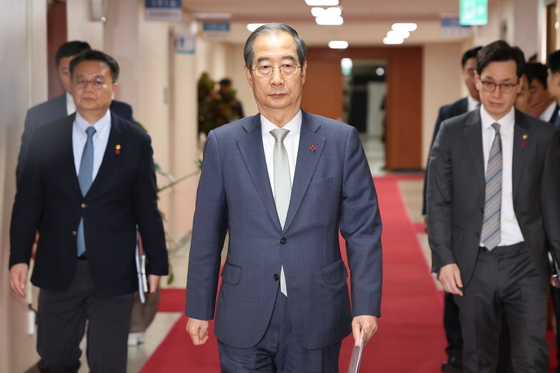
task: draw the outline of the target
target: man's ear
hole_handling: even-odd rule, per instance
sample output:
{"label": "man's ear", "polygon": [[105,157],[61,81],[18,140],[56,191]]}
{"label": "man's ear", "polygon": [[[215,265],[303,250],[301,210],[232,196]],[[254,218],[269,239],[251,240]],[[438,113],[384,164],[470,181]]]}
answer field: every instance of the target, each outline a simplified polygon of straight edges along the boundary
{"label": "man's ear", "polygon": [[251,71],[245,64],[244,69],[244,70],[246,74],[247,81],[251,88],[253,88],[253,84]]}
{"label": "man's ear", "polygon": [[118,87],[118,83],[114,83],[112,86],[112,91],[111,96],[114,101],[115,97]]}
{"label": "man's ear", "polygon": [[474,73],[475,85],[478,91],[481,91],[481,86],[480,77],[476,71]]}

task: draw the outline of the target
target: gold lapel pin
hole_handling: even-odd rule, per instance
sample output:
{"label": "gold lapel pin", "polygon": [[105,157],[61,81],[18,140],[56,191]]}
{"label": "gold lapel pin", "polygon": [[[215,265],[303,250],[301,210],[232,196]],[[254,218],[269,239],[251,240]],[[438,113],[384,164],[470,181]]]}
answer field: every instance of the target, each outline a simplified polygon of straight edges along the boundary
{"label": "gold lapel pin", "polygon": [[120,154],[121,146],[122,145],[118,144],[116,145],[115,146],[115,154],[119,155]]}
{"label": "gold lapel pin", "polygon": [[528,135],[527,134],[523,134],[522,139],[526,140],[527,138],[528,140]]}

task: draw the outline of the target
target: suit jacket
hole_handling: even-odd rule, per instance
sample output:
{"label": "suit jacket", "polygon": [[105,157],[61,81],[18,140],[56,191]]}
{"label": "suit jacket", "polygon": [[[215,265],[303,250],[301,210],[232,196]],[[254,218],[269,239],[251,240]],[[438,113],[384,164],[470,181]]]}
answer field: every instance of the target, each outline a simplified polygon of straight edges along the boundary
{"label": "suit jacket", "polygon": [[[96,288],[109,296],[135,292],[138,288],[135,254],[137,225],[148,260],[148,274],[165,275],[168,268],[166,247],[162,220],[157,208],[156,196],[157,192],[150,137],[135,125],[112,112],[111,128],[106,150],[98,173],[85,197],[81,193],[75,168],[72,141],[72,130],[75,114],[66,117],[37,129],[33,138],[25,167],[18,188],[13,209],[10,234],[11,238],[10,266],[19,263],[29,263],[31,251],[36,231],[40,234],[31,281],[38,287],[54,291],[64,291],[71,285],[76,271],[77,261],[77,232],[80,220],[84,220],[85,238],[88,260]],[[115,150],[116,144],[122,146],[118,155]]]}
{"label": "suit jacket", "polygon": [[[29,109],[26,115],[24,131],[22,135],[22,141],[18,158],[18,162],[16,170],[16,176],[18,181],[20,180],[26,158],[33,135],[34,131],[38,128],[46,124],[62,118],[68,115],[66,103],[66,92],[60,96],[33,107]],[[124,102],[113,100],[110,109],[121,117],[134,122],[132,114],[132,107]]]}
{"label": "suit jacket", "polygon": [[346,279],[348,275],[339,247],[339,229],[345,240],[351,274],[352,310],[354,315],[379,315],[382,277],[381,250],[381,223],[376,194],[368,164],[356,130],[347,124],[303,112],[300,141],[291,197],[284,230],[281,229],[269,180],[262,141],[260,115],[255,115],[220,127],[210,132],[205,147],[203,167],[198,191],[188,272],[186,316],[210,321],[214,316],[220,257],[224,235],[229,231],[229,244],[216,311],[215,333],[218,339],[230,345],[246,348],[256,345],[264,334],[273,311],[281,266],[285,270],[288,298],[294,333],[300,345],[309,349],[323,348],[341,340],[351,332],[351,312]]}
{"label": "suit jacket", "polygon": [[[447,119],[463,114],[468,112],[468,98],[466,97],[456,101],[452,104],[446,105],[440,107],[438,115],[434,129],[430,150],[432,146],[438,133],[442,122]],[[427,174],[424,181],[423,190],[422,211],[422,215],[427,215],[426,206]]]}
{"label": "suit jacket", "polygon": [[[485,198],[485,178],[480,111],[476,110],[443,122],[431,152],[429,162],[427,201],[428,234],[433,260],[433,271],[438,272],[441,267],[455,262],[460,268],[464,287],[469,284],[476,262],[482,226]],[[522,113],[516,110],[515,115],[512,181],[514,210],[527,247],[542,278],[548,283],[550,270],[547,260],[547,251],[550,246],[558,258],[560,253],[560,190],[560,147],[553,125]]]}

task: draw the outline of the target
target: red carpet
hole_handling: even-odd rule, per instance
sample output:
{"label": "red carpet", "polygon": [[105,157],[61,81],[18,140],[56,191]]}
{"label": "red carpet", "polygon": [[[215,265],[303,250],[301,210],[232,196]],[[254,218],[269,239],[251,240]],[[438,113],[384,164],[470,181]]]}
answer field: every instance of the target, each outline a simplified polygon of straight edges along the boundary
{"label": "red carpet", "polygon": [[[442,324],[442,309],[441,294],[437,291],[429,274],[429,270],[416,237],[417,228],[408,215],[397,184],[400,177],[375,178],[383,221],[384,279],[382,310],[382,317],[379,321],[379,331],[365,348],[360,372],[398,373],[402,372],[421,373],[431,373],[438,372],[442,363],[445,359],[445,340]],[[186,317],[181,317],[173,327],[168,335],[139,372],[144,373],[161,373],[188,372],[219,373],[219,365],[216,340],[212,333],[209,342],[202,346],[194,347],[185,330]],[[184,290],[172,290],[163,290],[160,311],[182,311],[184,307]],[[346,373],[353,341],[349,337],[343,341],[340,364],[341,372]],[[408,179],[418,179],[417,176],[404,176]]]}

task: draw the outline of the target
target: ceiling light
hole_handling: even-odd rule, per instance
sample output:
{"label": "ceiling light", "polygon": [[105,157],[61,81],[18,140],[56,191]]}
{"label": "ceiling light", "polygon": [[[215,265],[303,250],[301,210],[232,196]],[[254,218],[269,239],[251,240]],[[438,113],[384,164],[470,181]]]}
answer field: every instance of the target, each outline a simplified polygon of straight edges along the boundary
{"label": "ceiling light", "polygon": [[249,23],[251,24],[247,24],[247,26],[246,26],[249,31],[252,32],[254,31],[261,26],[265,24],[263,23]]}
{"label": "ceiling light", "polygon": [[339,3],[339,1],[337,0],[305,0],[306,4],[309,6],[337,6]]}
{"label": "ceiling light", "polygon": [[195,13],[194,16],[198,19],[230,19],[232,18],[232,14],[230,13]]}
{"label": "ceiling light", "polygon": [[386,44],[402,44],[404,41],[404,39],[400,38],[394,38],[386,37],[383,39],[383,43]]}
{"label": "ceiling light", "polygon": [[398,38],[405,39],[409,37],[410,36],[410,32],[406,31],[396,31],[395,30],[387,32],[387,37],[392,38]]}
{"label": "ceiling light", "polygon": [[349,45],[347,41],[330,41],[328,44],[329,48],[334,49],[344,49],[348,48],[348,44]]}
{"label": "ceiling light", "polygon": [[334,17],[343,15],[342,14],[342,8],[340,7],[330,7],[326,9],[325,9],[321,7],[312,7],[311,12],[314,17],[329,16]]}
{"label": "ceiling light", "polygon": [[329,16],[319,16],[321,17],[316,17],[316,23],[319,25],[342,25],[343,23],[343,18],[340,16],[333,17]]}
{"label": "ceiling light", "polygon": [[396,23],[392,25],[392,30],[397,31],[415,31],[417,28],[417,24],[415,23]]}

